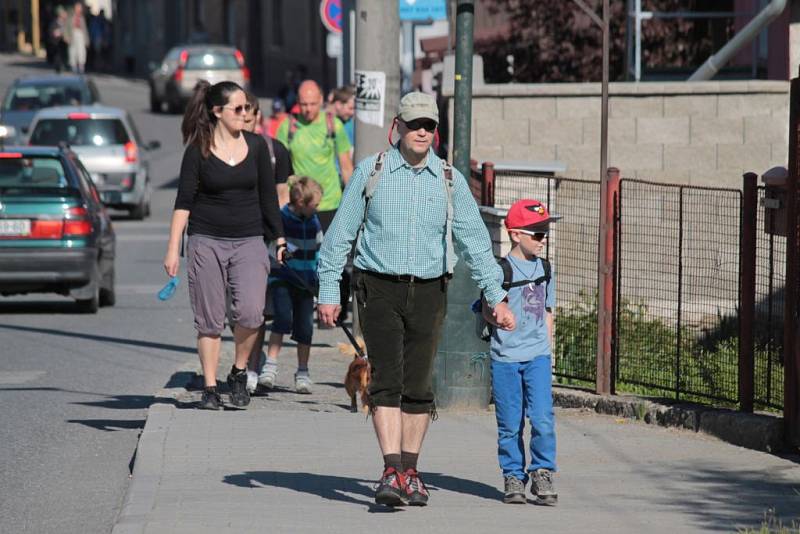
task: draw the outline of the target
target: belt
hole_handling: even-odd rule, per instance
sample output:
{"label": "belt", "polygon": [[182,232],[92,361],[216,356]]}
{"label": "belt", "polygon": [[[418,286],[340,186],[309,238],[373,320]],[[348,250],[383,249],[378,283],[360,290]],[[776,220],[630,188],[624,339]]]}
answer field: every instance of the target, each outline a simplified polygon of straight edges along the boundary
{"label": "belt", "polygon": [[419,283],[427,283],[440,281],[444,279],[448,279],[452,276],[449,274],[444,274],[438,277],[432,278],[423,278],[413,275],[399,275],[380,273],[372,271],[363,270],[359,270],[359,274],[364,274],[375,278],[400,283],[406,283],[410,284]]}

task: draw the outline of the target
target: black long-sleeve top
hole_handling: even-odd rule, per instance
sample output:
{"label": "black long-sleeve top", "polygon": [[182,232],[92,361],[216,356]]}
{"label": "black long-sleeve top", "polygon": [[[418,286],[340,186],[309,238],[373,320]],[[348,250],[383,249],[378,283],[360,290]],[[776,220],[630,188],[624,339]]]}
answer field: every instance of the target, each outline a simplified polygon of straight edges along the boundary
{"label": "black long-sleeve top", "polygon": [[263,235],[267,241],[284,235],[277,197],[274,174],[265,140],[261,136],[243,131],[248,148],[248,155],[238,164],[232,167],[211,153],[208,158],[203,158],[199,147],[194,144],[186,147],[181,166],[177,195],[174,208],[190,211],[188,230],[188,235],[197,234],[225,238],[239,238]]}

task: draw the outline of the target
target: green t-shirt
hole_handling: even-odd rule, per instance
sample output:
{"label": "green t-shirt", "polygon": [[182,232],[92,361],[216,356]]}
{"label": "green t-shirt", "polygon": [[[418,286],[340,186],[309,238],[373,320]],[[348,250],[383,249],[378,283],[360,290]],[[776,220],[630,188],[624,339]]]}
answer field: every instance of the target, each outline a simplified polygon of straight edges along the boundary
{"label": "green t-shirt", "polygon": [[317,118],[311,123],[304,123],[301,117],[296,120],[297,128],[290,144],[288,140],[288,135],[291,118],[283,121],[277,131],[276,138],[288,148],[290,154],[295,176],[307,176],[317,181],[323,189],[323,195],[318,211],[327,211],[337,209],[341,201],[342,191],[339,174],[336,164],[339,155],[350,152],[351,146],[344,126],[338,118],[334,117],[335,142],[329,137],[326,117],[324,112],[320,112]]}

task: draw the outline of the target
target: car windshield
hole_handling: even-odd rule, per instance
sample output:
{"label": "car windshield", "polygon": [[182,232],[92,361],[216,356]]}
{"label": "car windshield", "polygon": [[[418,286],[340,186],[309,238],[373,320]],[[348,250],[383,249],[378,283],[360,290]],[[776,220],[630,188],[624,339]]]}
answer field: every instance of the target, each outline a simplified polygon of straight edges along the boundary
{"label": "car windshield", "polygon": [[30,144],[35,145],[57,145],[61,142],[65,142],[72,146],[91,146],[100,147],[112,145],[125,145],[130,139],[121,120],[117,119],[67,119],[43,119],[37,122],[30,137]]}
{"label": "car windshield", "polygon": [[185,67],[188,70],[233,70],[241,68],[233,53],[213,52],[197,52],[189,54]]}
{"label": "car windshield", "polygon": [[32,189],[39,190],[65,189],[69,187],[61,160],[55,157],[47,156],[24,157],[14,154],[2,153],[0,160],[0,191],[5,195],[11,194],[16,191],[21,192],[28,192]]}
{"label": "car windshield", "polygon": [[74,85],[57,84],[55,85],[22,85],[11,88],[3,104],[3,111],[34,111],[46,107],[65,105],[78,105],[87,103],[88,97],[80,86]]}

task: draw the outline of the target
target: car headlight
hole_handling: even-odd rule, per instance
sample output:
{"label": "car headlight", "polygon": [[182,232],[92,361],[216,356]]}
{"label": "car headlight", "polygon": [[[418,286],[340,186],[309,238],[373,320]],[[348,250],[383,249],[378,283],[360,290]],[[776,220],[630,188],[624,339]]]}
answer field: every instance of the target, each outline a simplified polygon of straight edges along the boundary
{"label": "car headlight", "polygon": [[13,126],[5,125],[0,125],[0,139],[6,140],[7,139],[12,139],[16,137],[16,130]]}

